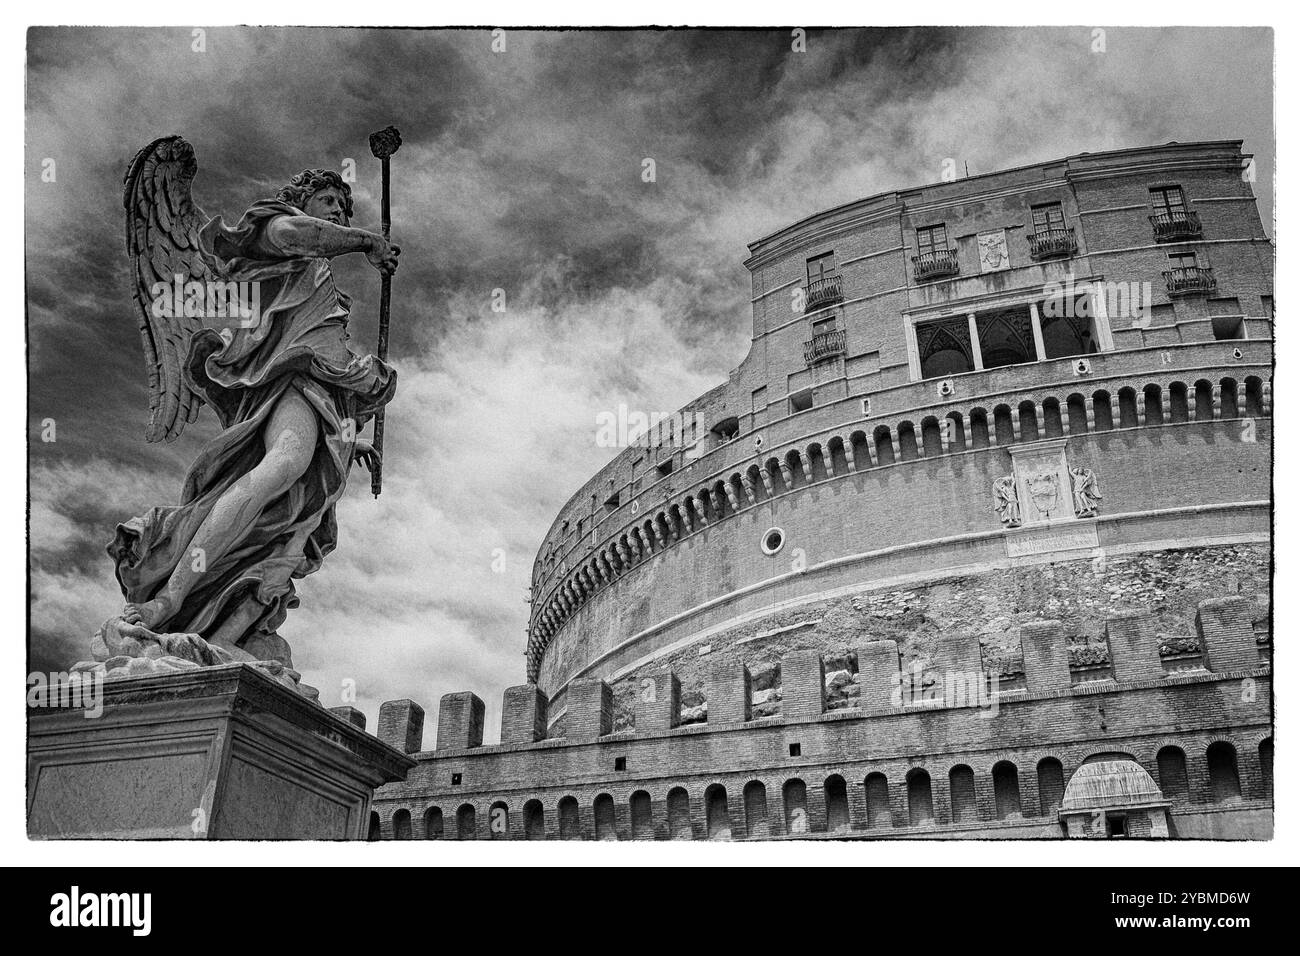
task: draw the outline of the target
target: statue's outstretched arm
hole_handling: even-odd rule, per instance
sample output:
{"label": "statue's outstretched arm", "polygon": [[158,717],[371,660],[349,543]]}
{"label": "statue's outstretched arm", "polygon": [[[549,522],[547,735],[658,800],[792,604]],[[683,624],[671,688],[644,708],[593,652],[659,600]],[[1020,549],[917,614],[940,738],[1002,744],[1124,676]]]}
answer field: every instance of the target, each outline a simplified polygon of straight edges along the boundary
{"label": "statue's outstretched arm", "polygon": [[305,215],[285,215],[274,218],[266,228],[266,241],[276,249],[289,256],[331,258],[354,252],[363,252],[377,270],[391,274],[396,268],[400,249],[378,234]]}

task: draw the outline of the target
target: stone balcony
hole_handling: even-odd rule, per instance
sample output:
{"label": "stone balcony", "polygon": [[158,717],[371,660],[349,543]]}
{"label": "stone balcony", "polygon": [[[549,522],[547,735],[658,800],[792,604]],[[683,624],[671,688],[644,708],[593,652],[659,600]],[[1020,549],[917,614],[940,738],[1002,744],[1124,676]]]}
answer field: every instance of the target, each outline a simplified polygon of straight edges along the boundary
{"label": "stone balcony", "polygon": [[956,251],[952,249],[943,249],[925,253],[912,257],[913,269],[913,274],[916,281],[921,282],[959,275],[959,268]]}
{"label": "stone balcony", "polygon": [[1214,276],[1212,267],[1177,267],[1162,273],[1169,296],[1207,295],[1217,290],[1217,281]]}
{"label": "stone balcony", "polygon": [[1073,227],[1061,227],[1042,230],[1028,235],[1031,259],[1038,260],[1066,257],[1076,255],[1078,247]]}
{"label": "stone balcony", "polygon": [[842,288],[842,277],[838,274],[825,274],[816,279],[810,280],[806,288],[804,313],[811,312],[842,301],[843,297]]}
{"label": "stone balcony", "polygon": [[1182,241],[1200,238],[1202,234],[1202,229],[1198,214],[1187,210],[1171,210],[1149,216],[1153,229],[1155,241],[1160,242]]}
{"label": "stone balcony", "polygon": [[804,343],[804,355],[806,364],[813,365],[823,361],[844,355],[846,351],[846,334],[844,329],[815,334],[812,339]]}

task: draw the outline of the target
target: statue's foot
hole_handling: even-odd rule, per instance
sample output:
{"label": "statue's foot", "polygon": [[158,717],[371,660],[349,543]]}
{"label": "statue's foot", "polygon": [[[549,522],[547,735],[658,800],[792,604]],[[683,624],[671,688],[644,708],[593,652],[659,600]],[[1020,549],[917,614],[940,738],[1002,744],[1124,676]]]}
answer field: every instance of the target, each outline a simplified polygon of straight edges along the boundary
{"label": "statue's foot", "polygon": [[165,597],[160,597],[141,604],[128,603],[124,608],[122,616],[123,621],[129,624],[138,624],[153,631],[164,622],[169,619],[174,612],[171,602]]}

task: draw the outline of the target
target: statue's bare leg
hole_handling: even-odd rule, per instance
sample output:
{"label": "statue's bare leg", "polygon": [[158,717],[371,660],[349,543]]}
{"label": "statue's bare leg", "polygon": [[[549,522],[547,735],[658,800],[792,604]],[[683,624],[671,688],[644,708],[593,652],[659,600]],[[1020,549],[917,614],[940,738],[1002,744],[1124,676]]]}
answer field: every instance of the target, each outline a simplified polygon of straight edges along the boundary
{"label": "statue's bare leg", "polygon": [[218,499],[197,531],[161,593],[148,603],[126,605],[122,618],[128,623],[138,623],[152,630],[169,619],[202,577],[207,567],[214,565],[247,534],[265,508],[288,490],[310,465],[315,451],[318,429],[315,414],[299,392],[290,388],[278,401],[263,432],[264,456],[257,466],[230,486]]}

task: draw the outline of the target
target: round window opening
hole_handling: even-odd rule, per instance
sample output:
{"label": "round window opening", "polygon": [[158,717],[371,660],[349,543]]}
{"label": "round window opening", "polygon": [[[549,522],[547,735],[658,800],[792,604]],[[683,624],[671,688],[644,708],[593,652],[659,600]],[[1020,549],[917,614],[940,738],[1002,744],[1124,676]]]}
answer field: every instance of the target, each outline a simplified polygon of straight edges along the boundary
{"label": "round window opening", "polygon": [[779,528],[771,528],[763,536],[761,546],[764,553],[770,555],[775,554],[781,550],[785,542],[785,536],[783,530]]}

